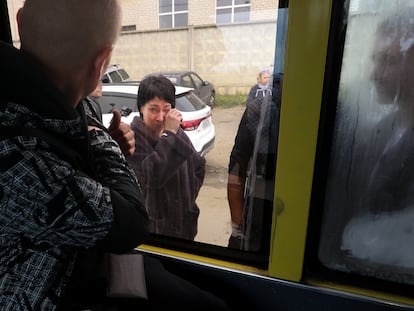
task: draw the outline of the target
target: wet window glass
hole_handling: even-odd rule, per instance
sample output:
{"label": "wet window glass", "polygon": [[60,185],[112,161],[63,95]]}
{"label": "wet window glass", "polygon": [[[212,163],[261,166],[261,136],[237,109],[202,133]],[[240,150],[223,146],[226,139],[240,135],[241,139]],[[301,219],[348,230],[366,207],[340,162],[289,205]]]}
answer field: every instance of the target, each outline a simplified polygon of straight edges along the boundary
{"label": "wet window glass", "polygon": [[411,1],[351,1],[341,74],[333,143],[325,201],[319,257],[323,264],[331,269],[354,273],[390,281],[414,284],[413,244],[414,240],[414,49],[414,8]]}

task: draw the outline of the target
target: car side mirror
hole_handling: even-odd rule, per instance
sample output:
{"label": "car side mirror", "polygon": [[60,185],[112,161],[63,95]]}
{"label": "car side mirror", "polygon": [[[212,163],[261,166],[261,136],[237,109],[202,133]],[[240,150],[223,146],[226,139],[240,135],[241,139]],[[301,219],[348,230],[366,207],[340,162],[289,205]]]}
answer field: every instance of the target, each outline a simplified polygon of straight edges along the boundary
{"label": "car side mirror", "polygon": [[102,79],[102,83],[110,83],[109,77],[105,76],[107,77],[103,77]]}

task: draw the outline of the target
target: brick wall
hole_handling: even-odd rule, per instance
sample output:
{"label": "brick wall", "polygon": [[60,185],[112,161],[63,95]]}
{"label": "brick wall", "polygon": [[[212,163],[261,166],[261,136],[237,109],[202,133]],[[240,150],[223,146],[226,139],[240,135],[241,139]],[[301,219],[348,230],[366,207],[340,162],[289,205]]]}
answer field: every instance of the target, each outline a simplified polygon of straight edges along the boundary
{"label": "brick wall", "polygon": [[215,17],[216,1],[197,0],[189,1],[189,12],[188,25],[208,25],[215,24]]}
{"label": "brick wall", "polygon": [[278,6],[278,0],[252,0],[251,3],[251,7],[250,20],[253,21],[267,20],[274,19],[275,15],[275,10],[277,10]]}

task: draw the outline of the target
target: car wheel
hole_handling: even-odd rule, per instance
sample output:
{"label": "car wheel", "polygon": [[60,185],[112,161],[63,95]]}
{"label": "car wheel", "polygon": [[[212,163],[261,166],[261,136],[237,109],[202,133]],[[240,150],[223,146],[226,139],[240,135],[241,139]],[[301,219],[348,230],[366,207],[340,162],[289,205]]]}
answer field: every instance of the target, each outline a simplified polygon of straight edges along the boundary
{"label": "car wheel", "polygon": [[212,108],[214,107],[215,101],[215,95],[213,94],[211,94],[208,101],[208,105]]}

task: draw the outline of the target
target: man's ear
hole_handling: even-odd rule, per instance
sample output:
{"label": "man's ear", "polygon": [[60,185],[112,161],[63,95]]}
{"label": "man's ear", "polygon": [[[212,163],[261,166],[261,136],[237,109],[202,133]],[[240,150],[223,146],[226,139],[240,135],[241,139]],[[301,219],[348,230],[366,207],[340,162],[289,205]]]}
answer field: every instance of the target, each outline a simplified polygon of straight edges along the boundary
{"label": "man's ear", "polygon": [[94,77],[98,80],[100,80],[101,79],[106,68],[108,66],[113,48],[112,46],[106,46],[97,53],[94,58],[92,68]]}
{"label": "man's ear", "polygon": [[23,8],[21,8],[17,11],[16,18],[18,29],[19,37],[21,40],[21,36],[22,20],[22,12]]}

